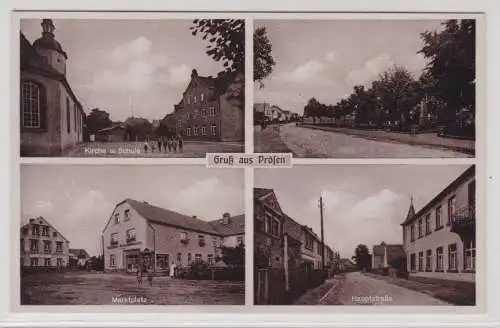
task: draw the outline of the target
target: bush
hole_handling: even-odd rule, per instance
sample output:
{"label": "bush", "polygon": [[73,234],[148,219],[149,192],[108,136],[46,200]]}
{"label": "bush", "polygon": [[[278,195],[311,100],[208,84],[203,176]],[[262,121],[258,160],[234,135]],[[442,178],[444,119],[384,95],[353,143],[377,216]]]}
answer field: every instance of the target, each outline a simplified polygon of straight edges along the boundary
{"label": "bush", "polygon": [[223,280],[228,281],[244,281],[245,279],[245,267],[243,266],[231,266],[233,267],[229,267],[217,269],[213,269],[213,278],[214,280],[223,281]]}
{"label": "bush", "polygon": [[187,272],[186,277],[188,279],[194,280],[198,280],[211,279],[211,272],[208,266],[208,263],[200,260],[201,261],[196,261],[191,264]]}
{"label": "bush", "polygon": [[445,126],[442,131],[442,134],[445,136],[452,137],[456,137],[470,139],[475,139],[475,124],[471,124],[466,126],[451,125]]}

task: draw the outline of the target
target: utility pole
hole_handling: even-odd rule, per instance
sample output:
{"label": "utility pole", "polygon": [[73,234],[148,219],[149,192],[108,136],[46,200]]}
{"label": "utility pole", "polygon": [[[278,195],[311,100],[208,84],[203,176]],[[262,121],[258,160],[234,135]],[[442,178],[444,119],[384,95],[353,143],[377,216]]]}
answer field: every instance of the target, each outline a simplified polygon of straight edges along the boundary
{"label": "utility pole", "polygon": [[322,266],[322,270],[325,270],[325,262],[324,253],[325,249],[324,242],[324,224],[323,205],[323,201],[321,196],[320,199],[320,208],[321,226],[321,252]]}

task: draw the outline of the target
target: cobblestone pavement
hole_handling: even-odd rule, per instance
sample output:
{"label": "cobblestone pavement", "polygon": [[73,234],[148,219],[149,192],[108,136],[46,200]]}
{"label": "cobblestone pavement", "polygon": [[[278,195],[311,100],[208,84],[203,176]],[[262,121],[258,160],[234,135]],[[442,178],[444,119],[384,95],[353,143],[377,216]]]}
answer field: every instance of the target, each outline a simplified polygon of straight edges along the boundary
{"label": "cobblestone pavement", "polygon": [[298,127],[293,124],[281,126],[280,131],[281,139],[292,152],[298,157],[329,158],[442,158],[473,157],[463,153],[423,146],[410,145],[402,143],[390,142],[369,139],[328,131]]}
{"label": "cobblestone pavement", "polygon": [[363,305],[450,305],[450,304],[432,297],[426,294],[415,291],[389,283],[383,280],[370,277],[359,272],[346,273],[343,280],[341,281],[337,291],[329,293],[324,299],[321,304]]}
{"label": "cobblestone pavement", "polygon": [[234,282],[178,280],[172,280],[167,277],[155,277],[151,287],[145,278],[141,286],[139,286],[134,275],[93,273],[46,273],[29,275],[21,279],[21,305],[91,305],[132,304],[136,305],[147,304],[172,305],[243,305],[245,301],[244,282]]}
{"label": "cobblestone pavement", "polygon": [[159,151],[155,142],[150,143],[147,151],[144,150],[144,142],[90,142],[80,144],[64,153],[63,156],[78,157],[165,157],[182,158],[205,157],[207,153],[211,153],[244,152],[244,143],[230,142],[185,142],[182,153],[178,151],[174,152]]}

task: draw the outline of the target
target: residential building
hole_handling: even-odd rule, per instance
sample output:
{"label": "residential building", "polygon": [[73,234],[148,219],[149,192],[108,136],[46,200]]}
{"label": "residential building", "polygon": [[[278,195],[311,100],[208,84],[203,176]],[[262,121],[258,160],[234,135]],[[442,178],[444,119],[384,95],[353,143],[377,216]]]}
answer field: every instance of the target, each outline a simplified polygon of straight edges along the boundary
{"label": "residential building", "polygon": [[124,125],[125,124],[119,123],[115,123],[110,127],[99,130],[96,137],[97,141],[112,142],[122,142],[126,140],[127,140],[127,130]]}
{"label": "residential building", "polygon": [[476,256],[475,213],[475,167],[471,166],[433,198],[421,209],[416,214],[412,201],[406,218],[402,224],[403,241],[407,259],[407,267],[411,277],[421,277],[451,280],[457,280],[475,282]]}
{"label": "residential building", "polygon": [[75,261],[76,265],[76,266],[81,267],[85,266],[90,257],[86,250],[82,249],[69,249],[69,257],[70,259]]}
{"label": "residential building", "polygon": [[341,258],[339,262],[339,271],[342,272],[350,272],[358,270],[356,264],[349,259],[347,258]]}
{"label": "residential building", "polygon": [[60,268],[67,267],[69,262],[69,241],[43,217],[30,218],[27,224],[23,225],[20,232],[20,263],[22,268],[35,268],[39,267],[50,268]]}
{"label": "residential building", "polygon": [[54,33],[55,27],[51,19],[42,19],[42,36],[31,44],[21,32],[20,39],[20,122],[21,127],[20,150],[22,156],[44,156],[59,155],[62,151],[83,141],[85,116],[82,106],[70,85],[67,79],[66,70],[66,63],[68,55],[56,39]]}
{"label": "residential building", "polygon": [[193,216],[188,216],[143,202],[131,199],[126,199],[117,204],[106,224],[102,236],[103,242],[105,267],[105,271],[136,271],[140,261],[143,261],[157,272],[167,271],[171,264],[175,263],[178,267],[188,266],[195,261],[202,260],[213,266],[220,261],[220,246],[226,246],[231,247],[244,242],[244,215],[232,216],[228,213],[223,213],[221,220],[205,221]]}
{"label": "residential building", "polygon": [[193,68],[190,81],[183,94],[180,102],[174,106],[174,111],[164,118],[165,124],[169,130],[181,135],[187,140],[233,141],[244,141],[244,74],[223,74],[215,78],[210,76],[206,77],[198,75],[198,71]]}
{"label": "residential building", "polygon": [[372,251],[372,270],[377,272],[386,270],[393,269],[391,275],[396,274],[396,270],[405,271],[406,269],[406,257],[404,247],[404,245],[400,244],[387,244],[383,242],[379,245],[374,245]]}

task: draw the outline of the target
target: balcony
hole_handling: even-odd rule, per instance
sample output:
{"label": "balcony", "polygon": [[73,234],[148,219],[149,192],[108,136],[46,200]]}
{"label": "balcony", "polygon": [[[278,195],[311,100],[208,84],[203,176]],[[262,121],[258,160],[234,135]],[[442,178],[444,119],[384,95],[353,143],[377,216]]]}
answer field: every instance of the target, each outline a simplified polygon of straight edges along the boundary
{"label": "balcony", "polygon": [[460,209],[455,212],[452,218],[451,227],[450,231],[455,233],[459,235],[462,239],[464,238],[471,237],[475,235],[475,206],[468,206]]}

